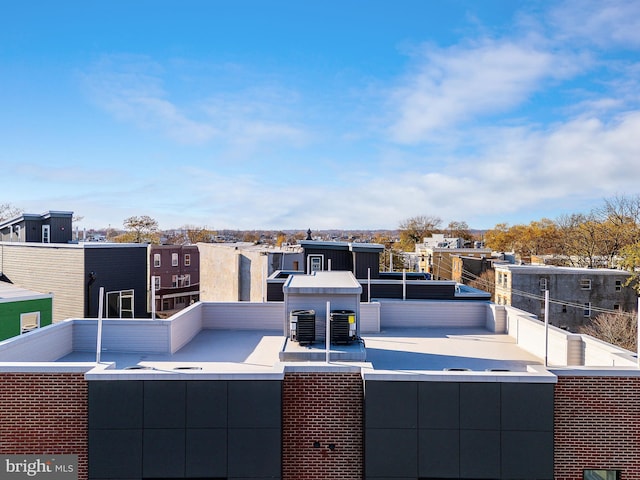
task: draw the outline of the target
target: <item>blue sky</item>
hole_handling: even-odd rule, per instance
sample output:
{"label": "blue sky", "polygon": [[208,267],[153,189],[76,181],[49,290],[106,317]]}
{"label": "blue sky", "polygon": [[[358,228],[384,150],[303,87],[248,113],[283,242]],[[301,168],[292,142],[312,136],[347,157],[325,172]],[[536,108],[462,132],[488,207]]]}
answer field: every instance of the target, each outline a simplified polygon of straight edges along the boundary
{"label": "blue sky", "polygon": [[8,202],[31,213],[68,209],[83,217],[80,228],[120,227],[129,215],[151,215],[166,229],[190,225],[219,229],[396,228],[403,219],[418,215],[437,215],[444,221],[465,221],[473,228],[490,228],[501,222],[515,224],[589,210],[610,196],[640,194],[640,1],[619,1],[416,0],[234,1],[60,1],[3,2],[0,6],[0,203]]}

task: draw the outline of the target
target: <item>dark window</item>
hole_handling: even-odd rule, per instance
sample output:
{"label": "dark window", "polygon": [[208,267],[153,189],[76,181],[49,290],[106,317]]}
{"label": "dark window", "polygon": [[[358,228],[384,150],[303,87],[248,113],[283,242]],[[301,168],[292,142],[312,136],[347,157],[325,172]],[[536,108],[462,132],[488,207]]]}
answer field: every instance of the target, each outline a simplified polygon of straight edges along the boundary
{"label": "dark window", "polygon": [[620,480],[620,472],[616,470],[583,470],[583,480]]}

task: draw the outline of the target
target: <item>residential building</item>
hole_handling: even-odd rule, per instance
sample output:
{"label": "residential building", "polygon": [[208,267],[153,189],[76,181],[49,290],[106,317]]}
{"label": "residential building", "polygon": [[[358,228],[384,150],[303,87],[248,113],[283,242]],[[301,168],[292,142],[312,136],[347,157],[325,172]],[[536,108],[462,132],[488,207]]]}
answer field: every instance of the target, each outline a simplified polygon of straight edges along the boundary
{"label": "residential building", "polygon": [[98,317],[100,287],[104,290],[103,315],[110,318],[148,317],[148,307],[147,244],[126,244],[95,242],[79,243],[62,243],[0,242],[0,265],[5,280],[17,286],[39,292],[51,293],[56,300],[53,306],[53,321],[57,322],[70,318]]}
{"label": "residential building", "polygon": [[329,271],[333,270],[346,271],[351,271],[357,279],[380,278],[379,265],[379,254],[384,250],[384,246],[380,244],[331,241],[320,241],[308,239],[297,242],[303,248],[304,262],[303,270],[306,274],[316,271]]}
{"label": "residential building", "polygon": [[[416,244],[416,253],[418,257],[418,265],[419,271],[428,273],[432,275],[434,279],[454,280],[455,274],[453,268],[454,257],[463,256],[477,258],[489,258],[493,255],[491,249],[485,248],[470,248],[464,247],[463,239],[453,238],[448,238],[441,234],[434,234],[430,240],[426,238],[422,244]],[[477,246],[480,247],[482,243],[477,242]]]}
{"label": "residential building", "polygon": [[276,271],[267,280],[267,301],[280,301],[284,299],[283,286],[290,275],[328,271],[350,271],[362,286],[361,301],[392,298],[408,300],[440,299],[445,300],[490,300],[491,294],[465,286],[454,281],[432,281],[429,274],[414,272],[380,272],[380,255],[384,249],[383,245],[367,243],[331,241],[304,240],[298,243],[302,249],[305,268],[303,272]]}
{"label": "residential building", "polygon": [[44,294],[18,287],[4,281],[0,281],[0,341],[32,331],[38,328],[44,327],[52,323],[52,310],[53,294]]}
{"label": "residential building", "polygon": [[266,279],[276,271],[298,271],[304,268],[304,259],[299,246],[273,247],[247,242],[238,242],[234,243],[197,243],[200,256],[200,296],[203,301],[264,301],[266,297]]}
{"label": "residential building", "polygon": [[152,284],[155,291],[156,312],[164,315],[171,314],[199,300],[200,274],[200,254],[197,245],[148,245],[149,257],[148,263],[150,283],[149,291]]}
{"label": "residential building", "polygon": [[[97,351],[98,322],[94,319],[73,319],[0,343],[0,401],[2,405],[0,455],[43,455],[55,463],[60,455],[76,455],[78,480],[176,478],[275,479],[287,480],[344,478],[372,480],[441,478],[527,480],[640,479],[637,439],[640,435],[640,372],[637,355],[589,337],[550,327],[516,308],[484,302],[384,300],[357,304],[360,286],[351,272],[318,271],[287,278],[284,302],[199,302],[164,320],[106,320],[101,323],[101,351]],[[292,339],[291,316],[301,308],[316,313],[318,339],[306,346]],[[345,344],[333,342],[333,309],[351,309],[359,332],[358,340]]]}
{"label": "residential building", "polygon": [[545,305],[544,299],[545,291],[549,290],[549,323],[574,331],[586,324],[601,311],[633,311],[637,309],[637,293],[626,284],[630,274],[622,270],[578,268],[534,265],[496,265],[495,270],[495,287],[496,303],[513,306],[544,319]]}
{"label": "residential building", "polygon": [[72,241],[72,222],[73,212],[61,211],[49,211],[42,214],[31,214],[25,213],[13,218],[0,223],[0,242],[59,243],[66,243]]}

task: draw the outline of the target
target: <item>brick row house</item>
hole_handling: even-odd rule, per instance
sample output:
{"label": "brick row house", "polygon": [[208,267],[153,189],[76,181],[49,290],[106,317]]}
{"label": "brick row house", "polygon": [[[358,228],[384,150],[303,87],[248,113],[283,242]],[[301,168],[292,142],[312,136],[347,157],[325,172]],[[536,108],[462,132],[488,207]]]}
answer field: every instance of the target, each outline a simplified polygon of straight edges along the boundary
{"label": "brick row house", "polygon": [[199,300],[200,274],[200,255],[197,245],[149,245],[149,279],[154,282],[156,312],[172,313],[194,303]]}

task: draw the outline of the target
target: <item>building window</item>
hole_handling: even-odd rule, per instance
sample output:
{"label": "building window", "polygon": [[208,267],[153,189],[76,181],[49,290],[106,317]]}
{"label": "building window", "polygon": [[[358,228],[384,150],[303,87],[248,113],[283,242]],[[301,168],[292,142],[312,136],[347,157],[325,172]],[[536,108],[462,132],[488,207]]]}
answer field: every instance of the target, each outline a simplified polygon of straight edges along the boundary
{"label": "building window", "polygon": [[42,243],[50,243],[50,226],[48,225],[43,225],[42,228]]}
{"label": "building window", "polygon": [[124,290],[118,291],[107,292],[106,295],[107,307],[106,318],[134,318],[134,290]]}
{"label": "building window", "polygon": [[184,257],[184,265],[186,266],[190,266],[191,263],[190,254],[185,254]]}
{"label": "building window", "polygon": [[154,276],[154,280],[155,290],[159,290],[161,287],[161,277],[159,276]]}
{"label": "building window", "polygon": [[176,267],[177,265],[178,267],[179,263],[178,253],[172,253],[172,266]]}
{"label": "building window", "polygon": [[620,280],[616,280],[615,283],[615,291],[621,291],[622,289],[622,281]]}
{"label": "building window", "polygon": [[20,315],[20,320],[21,334],[26,333],[40,327],[40,312],[32,312],[28,313],[24,313]]}
{"label": "building window", "polygon": [[172,287],[174,288],[178,287],[178,275],[172,275]]}
{"label": "building window", "polygon": [[542,278],[539,280],[540,284],[540,291],[544,291],[548,290],[548,279],[546,278]]}
{"label": "building window", "polygon": [[568,305],[564,304],[562,306],[562,313],[567,313],[567,306]]}
{"label": "building window", "polygon": [[299,261],[295,260],[294,262],[293,260],[293,270],[298,271],[299,269]]}
{"label": "building window", "polygon": [[581,279],[580,282],[580,288],[583,290],[591,290],[591,279]]}
{"label": "building window", "polygon": [[157,253],[155,254],[154,255],[154,267],[160,267],[161,265],[161,254]]}
{"label": "building window", "polygon": [[186,287],[190,286],[190,274],[186,274],[179,277],[179,286],[182,287]]}
{"label": "building window", "polygon": [[583,470],[583,480],[620,480],[620,472],[616,470]]}
{"label": "building window", "polygon": [[591,315],[591,303],[589,302],[585,303],[584,302],[583,315],[585,317],[590,317]]}
{"label": "building window", "polygon": [[614,304],[613,306],[613,310],[615,311],[619,311],[620,309],[620,305],[618,304]]}
{"label": "building window", "polygon": [[322,271],[323,269],[323,256],[321,255],[309,255],[308,260],[309,269],[309,273],[317,271]]}

